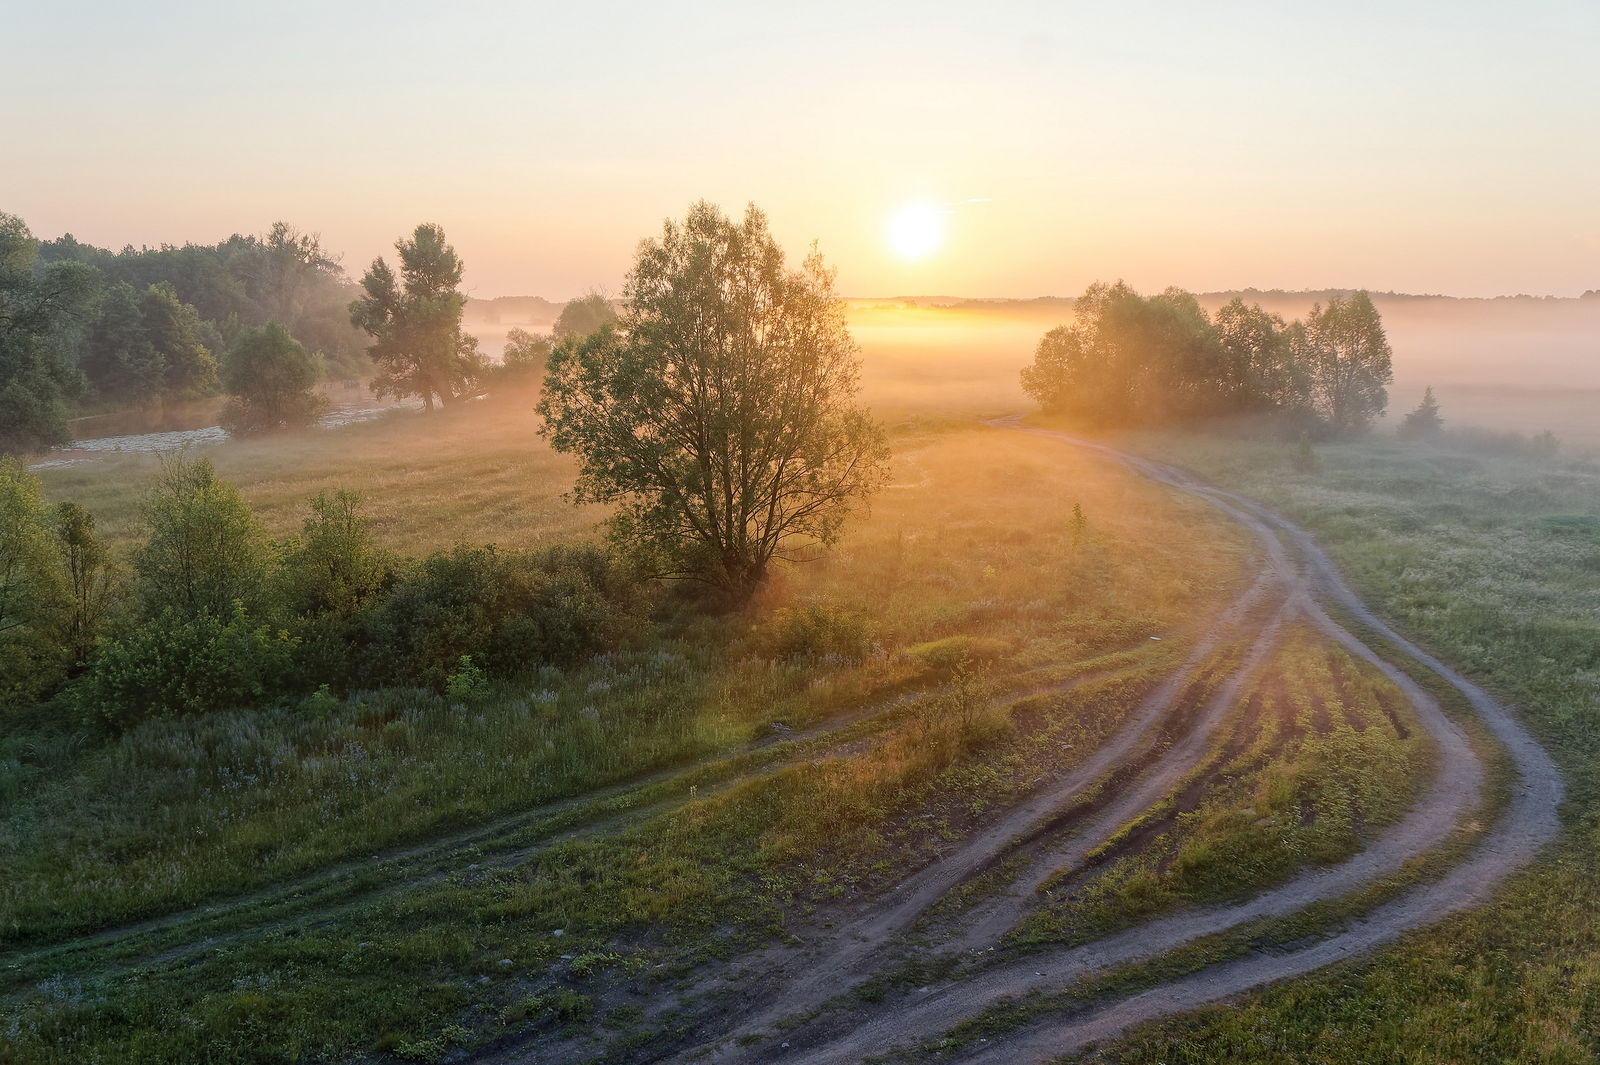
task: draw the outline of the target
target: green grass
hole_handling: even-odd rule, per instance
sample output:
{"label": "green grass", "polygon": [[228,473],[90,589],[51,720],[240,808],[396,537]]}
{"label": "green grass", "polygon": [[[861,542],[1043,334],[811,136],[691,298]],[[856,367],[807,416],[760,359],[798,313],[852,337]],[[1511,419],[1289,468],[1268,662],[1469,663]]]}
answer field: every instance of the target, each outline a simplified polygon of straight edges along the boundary
{"label": "green grass", "polygon": [[1352,855],[1407,810],[1428,773],[1428,745],[1396,688],[1370,668],[1304,631],[1293,633],[1258,673],[1229,721],[1219,730],[1206,761],[1165,800],[1089,855],[1089,867],[1045,886],[1051,901],[1030,914],[1011,936],[1021,946],[1083,942],[1188,903],[1235,900],[1282,881],[1307,864],[1330,864]]}
{"label": "green grass", "polygon": [[[745,615],[672,622],[631,650],[558,674],[533,675],[463,709],[414,690],[359,693],[337,705],[266,707],[195,721],[152,722],[103,747],[57,735],[7,738],[0,748],[0,845],[9,936],[32,942],[271,884],[287,876],[669,766],[689,767],[727,756],[778,722],[798,729],[916,688],[937,692],[830,744],[752,756],[646,789],[679,800],[601,834],[544,847],[513,868],[472,867],[472,853],[427,865],[444,875],[395,891],[318,890],[327,907],[285,900],[188,929],[222,936],[215,950],[132,971],[115,944],[37,961],[14,973],[4,1026],[14,1061],[251,1061],[385,1051],[427,1055],[519,1025],[590,1026],[626,1043],[641,1026],[606,999],[616,957],[641,973],[781,934],[786,918],[843,894],[874,890],[1029,789],[1063,758],[1084,755],[1107,731],[1236,583],[1244,539],[1207,510],[1089,461],[1045,453],[1015,434],[967,429],[902,434],[893,487],[826,561],[783,575]],[[418,475],[402,490],[364,477],[368,458],[408,424],[375,424],[369,453],[284,458],[277,469],[250,455],[219,456],[219,468],[245,472],[246,495],[270,510],[325,485],[354,484],[384,511],[415,524],[398,546],[435,543],[458,505],[449,448],[430,459],[413,449]],[[1012,711],[968,709],[943,687],[948,664],[905,652],[916,645],[965,640],[993,657],[983,684],[1014,691],[1108,665],[1124,669],[1071,694],[1034,699]],[[800,606],[871,619],[866,655],[785,657],[769,630],[779,608]],[[1090,520],[1078,544],[1069,517],[1076,501]],[[84,484],[94,499],[115,501],[119,485]],[[222,935],[260,917],[265,930],[241,939]],[[736,779],[759,756],[770,771]],[[583,998],[593,1010],[545,1007]],[[148,942],[182,944],[182,928]]]}
{"label": "green grass", "polygon": [[1515,706],[1556,757],[1570,786],[1563,838],[1531,870],[1513,879],[1491,904],[1412,935],[1374,958],[1273,988],[1238,1004],[1151,1026],[1086,1060],[1128,1062],[1350,1063],[1380,1061],[1565,1065],[1600,1058],[1600,753],[1600,471],[1591,462],[1497,458],[1379,440],[1319,447],[1320,472],[1295,473],[1286,448],[1246,442],[1147,436],[1135,442],[1144,450],[1265,500],[1314,530],[1363,595],[1405,632],[1438,652]]}
{"label": "green grass", "polygon": [[[198,450],[215,463],[221,477],[239,485],[249,503],[275,537],[298,535],[309,496],[342,488],[360,490],[379,540],[397,550],[414,555],[468,541],[526,549],[590,536],[605,512],[599,508],[574,508],[563,501],[576,471],[570,460],[543,445],[529,398],[511,396],[430,414],[400,409],[373,421],[326,431],[317,430],[240,439]],[[97,515],[100,531],[114,546],[127,547],[137,541],[139,508],[145,482],[160,466],[155,455],[127,453],[96,458],[82,465],[39,471],[50,500],[74,499]]]}

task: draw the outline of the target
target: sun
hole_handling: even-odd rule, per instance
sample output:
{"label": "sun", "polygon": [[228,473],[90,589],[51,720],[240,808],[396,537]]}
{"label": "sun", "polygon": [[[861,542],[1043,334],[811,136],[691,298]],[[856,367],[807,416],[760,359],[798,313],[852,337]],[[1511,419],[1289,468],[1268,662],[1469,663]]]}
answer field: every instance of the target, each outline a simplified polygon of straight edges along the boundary
{"label": "sun", "polygon": [[889,244],[895,253],[906,259],[914,260],[923,259],[933,252],[942,241],[944,225],[943,213],[931,203],[920,201],[903,206],[890,217],[887,227]]}

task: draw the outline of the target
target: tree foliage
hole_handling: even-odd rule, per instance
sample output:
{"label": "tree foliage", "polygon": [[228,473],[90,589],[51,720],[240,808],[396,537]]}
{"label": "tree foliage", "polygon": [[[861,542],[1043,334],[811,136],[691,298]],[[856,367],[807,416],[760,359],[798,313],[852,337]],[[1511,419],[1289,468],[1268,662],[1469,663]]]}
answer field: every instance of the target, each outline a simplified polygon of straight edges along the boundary
{"label": "tree foliage", "polygon": [[192,306],[202,322],[203,343],[213,352],[222,352],[241,330],[278,321],[312,353],[320,355],[332,374],[353,377],[367,372],[361,334],[350,322],[348,307],[354,289],[335,257],[323,248],[319,238],[280,220],[263,235],[233,235],[213,245],[183,244],[112,251],[82,243],[69,234],[40,246],[42,262],[80,262],[101,276],[106,290],[125,283],[141,294],[154,284],[170,285],[179,302]]}
{"label": "tree foliage", "polygon": [[269,561],[265,533],[235,486],[218,478],[209,459],[192,460],[179,456],[166,459],[144,502],[143,517],[147,538],[134,555],[142,607],[147,618],[169,611],[184,616],[232,617],[236,601],[252,609],[258,606]]}
{"label": "tree foliage", "polygon": [[1121,282],[1093,284],[1075,303],[1073,323],[1050,330],[1039,342],[1033,363],[1022,370],[1022,385],[1046,410],[1097,425],[1169,423],[1243,414],[1275,414],[1293,431],[1307,431],[1315,422],[1338,434],[1358,432],[1383,412],[1391,377],[1389,348],[1376,310],[1364,293],[1334,297],[1325,308],[1316,306],[1306,321],[1286,325],[1282,318],[1236,298],[1210,317],[1190,293],[1173,288],[1148,299]]}
{"label": "tree foliage", "polygon": [[1314,306],[1302,329],[1294,332],[1297,358],[1311,370],[1314,410],[1335,435],[1346,435],[1366,429],[1387,407],[1387,386],[1393,381],[1392,354],[1377,310],[1365,292],[1357,292],[1347,296],[1334,296],[1326,306]]}
{"label": "tree foliage", "polygon": [[60,674],[65,659],[60,635],[67,609],[67,592],[39,482],[13,459],[0,460],[0,708],[26,703],[44,691]]}
{"label": "tree foliage", "polygon": [[583,296],[569,301],[563,308],[552,330],[553,337],[558,340],[574,337],[584,337],[596,332],[605,325],[614,325],[618,320],[618,316],[609,300],[602,293],[591,291]]}
{"label": "tree foliage", "polygon": [[79,390],[83,379],[71,360],[69,332],[83,314],[93,288],[93,272],[79,264],[55,263],[36,269],[39,245],[21,219],[0,212],[0,454],[28,452],[68,441],[65,401]]}
{"label": "tree foliage", "polygon": [[96,640],[105,628],[122,592],[119,568],[95,532],[95,520],[92,514],[75,502],[68,501],[57,504],[54,514],[54,529],[60,553],[66,596],[63,624],[65,642],[74,663],[85,663],[93,656]]}
{"label": "tree foliage", "polygon": [[762,213],[752,205],[737,223],[702,201],[681,222],[667,221],[659,240],[643,242],[625,289],[627,311],[618,328],[607,326],[585,338],[566,340],[553,351],[539,410],[552,445],[580,458],[576,499],[616,505],[612,531],[660,574],[699,579],[735,595],[748,594],[764,577],[772,558],[797,558],[809,545],[834,543],[848,513],[880,483],[887,451],[881,430],[856,403],[859,363],[829,271],[814,248],[797,271],[789,269]]}
{"label": "tree foliage", "polygon": [[500,377],[508,383],[519,384],[537,380],[545,371],[553,345],[550,337],[513,327],[508,333],[500,370]]}
{"label": "tree foliage", "polygon": [[273,323],[242,332],[224,356],[221,380],[233,398],[223,411],[223,424],[233,432],[252,432],[307,425],[316,418],[324,402],[313,390],[318,375],[315,361],[281,324]]}
{"label": "tree foliage", "polygon": [[439,225],[419,224],[410,238],[396,242],[400,268],[398,276],[380,256],[360,281],[364,295],[350,305],[351,321],[372,336],[367,352],[379,371],[371,386],[380,395],[420,397],[431,410],[436,399],[445,406],[469,392],[482,368],[476,339],[461,330],[466,297],[459,290],[464,266]]}
{"label": "tree foliage", "polygon": [[144,334],[162,367],[161,390],[166,397],[181,400],[198,398],[215,394],[219,387],[217,356],[204,343],[201,319],[193,307],[180,301],[170,283],[163,282],[151,285],[141,296],[140,309]]}
{"label": "tree foliage", "polygon": [[1437,436],[1442,432],[1444,424],[1440,412],[1440,406],[1430,385],[1425,390],[1424,396],[1417,407],[1406,414],[1398,433],[1403,439],[1429,439]]}
{"label": "tree foliage", "polygon": [[308,500],[311,515],[304,520],[301,537],[289,545],[284,555],[282,601],[289,615],[307,619],[329,615],[350,617],[376,600],[394,582],[397,562],[374,542],[370,521],[361,514],[361,495],[342,489],[331,494],[324,492]]}

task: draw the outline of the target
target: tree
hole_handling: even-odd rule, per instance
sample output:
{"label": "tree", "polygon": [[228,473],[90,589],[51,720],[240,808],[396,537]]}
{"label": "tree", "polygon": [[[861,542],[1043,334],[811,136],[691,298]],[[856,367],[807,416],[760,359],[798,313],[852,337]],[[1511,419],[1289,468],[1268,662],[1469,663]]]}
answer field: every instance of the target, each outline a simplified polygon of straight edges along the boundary
{"label": "tree", "polygon": [[1404,439],[1422,439],[1436,437],[1443,430],[1443,421],[1440,415],[1440,406],[1430,385],[1417,408],[1406,414],[1398,433]]}
{"label": "tree", "polygon": [[81,365],[99,397],[143,404],[160,395],[165,374],[165,362],[150,340],[144,326],[143,312],[139,295],[131,285],[121,282],[107,288],[101,296],[96,316],[87,331]]}
{"label": "tree", "polygon": [[537,380],[544,372],[552,347],[551,338],[513,327],[508,333],[500,374],[507,382],[518,383]]}
{"label": "tree", "polygon": [[557,340],[587,336],[597,331],[604,325],[617,323],[619,317],[610,302],[599,292],[591,291],[583,296],[568,302],[563,308],[552,330],[553,337]]}
{"label": "tree", "polygon": [[341,272],[337,260],[322,248],[319,235],[303,233],[287,222],[279,221],[273,224],[262,241],[263,251],[259,268],[259,303],[269,320],[281,323],[292,332],[299,328],[320,280],[326,278],[338,279]]}
{"label": "tree", "polygon": [[133,556],[141,601],[147,617],[169,612],[186,617],[202,615],[216,620],[232,617],[236,600],[252,608],[256,606],[267,570],[266,536],[236,487],[218,478],[209,459],[190,460],[180,456],[166,459],[144,502],[142,515],[148,538]]}
{"label": "tree", "polygon": [[201,320],[193,307],[182,302],[171,285],[164,282],[151,285],[142,296],[141,307],[144,330],[151,346],[161,357],[163,366],[162,391],[166,397],[182,400],[199,398],[215,394],[219,387],[217,357],[203,344]]}
{"label": "tree", "polygon": [[211,395],[218,390],[217,359],[205,340],[218,332],[203,321],[193,307],[180,301],[173,286],[164,282],[148,286],[142,293],[123,281],[104,289],[95,317],[86,332],[80,362],[96,392],[104,398],[140,404],[160,399],[188,400]]}
{"label": "tree", "polygon": [[25,452],[64,443],[69,439],[64,400],[81,389],[82,377],[71,363],[65,332],[81,317],[94,284],[92,268],[76,263],[51,263],[36,271],[39,244],[20,218],[0,212],[0,454]]}
{"label": "tree", "polygon": [[251,432],[306,425],[318,415],[323,401],[312,389],[317,377],[317,364],[282,324],[270,323],[266,326],[242,331],[223,359],[222,374],[224,387],[234,397],[223,410],[223,424],[234,432]]}
{"label": "tree", "polygon": [[859,363],[829,271],[814,247],[798,271],[789,269],[762,213],[752,205],[737,223],[707,202],[694,204],[683,222],[668,221],[659,240],[642,242],[625,290],[627,310],[619,325],[559,345],[552,354],[539,409],[543,432],[557,449],[579,456],[576,500],[616,504],[612,533],[661,575],[701,580],[735,597],[747,595],[763,580],[773,559],[803,558],[809,546],[835,543],[847,514],[881,483],[887,452],[882,430],[856,403]]}
{"label": "tree", "polygon": [[1311,383],[1309,372],[1295,359],[1287,326],[1282,318],[1236,297],[1216,312],[1215,326],[1229,364],[1228,376],[1232,385],[1234,408],[1240,411],[1275,411],[1294,413],[1310,409]]}
{"label": "tree", "polygon": [[361,279],[364,295],[350,305],[351,321],[374,338],[367,351],[380,371],[371,386],[378,395],[419,396],[430,411],[436,398],[445,406],[466,393],[482,368],[476,339],[461,331],[466,297],[459,291],[464,266],[438,225],[424,223],[416,228],[411,239],[396,242],[401,267],[399,278],[380,256]]}
{"label": "tree", "polygon": [[320,493],[308,501],[312,515],[304,520],[302,535],[288,547],[281,572],[284,588],[283,598],[290,613],[305,618],[331,614],[341,617],[348,617],[375,600],[386,585],[393,581],[398,562],[373,541],[370,521],[361,514],[361,496],[342,489],[331,495]]}
{"label": "tree", "polygon": [[92,657],[97,637],[103,629],[119,593],[118,574],[103,543],[96,537],[94,516],[75,502],[62,502],[55,509],[55,532],[66,581],[67,600],[64,622],[64,639],[73,661],[84,664]]}
{"label": "tree", "polygon": [[1335,435],[1349,435],[1366,429],[1374,418],[1381,416],[1387,404],[1387,385],[1393,381],[1392,352],[1383,330],[1380,315],[1365,292],[1356,292],[1347,297],[1333,296],[1326,307],[1314,306],[1302,329],[1293,334],[1297,357],[1310,369],[1315,410]]}
{"label": "tree", "polygon": [[51,540],[48,517],[39,482],[12,459],[0,460],[0,707],[21,706],[31,702],[60,676],[64,657],[58,636],[66,604],[66,593],[58,558]]}
{"label": "tree", "polygon": [[1240,389],[1228,376],[1229,359],[1209,318],[1192,294],[1173,288],[1147,300],[1121,281],[1115,284],[1095,283],[1074,304],[1074,324],[1053,329],[1040,341],[1033,364],[1022,371],[1022,387],[1047,410],[1097,424],[1156,422],[1202,417],[1228,412]]}

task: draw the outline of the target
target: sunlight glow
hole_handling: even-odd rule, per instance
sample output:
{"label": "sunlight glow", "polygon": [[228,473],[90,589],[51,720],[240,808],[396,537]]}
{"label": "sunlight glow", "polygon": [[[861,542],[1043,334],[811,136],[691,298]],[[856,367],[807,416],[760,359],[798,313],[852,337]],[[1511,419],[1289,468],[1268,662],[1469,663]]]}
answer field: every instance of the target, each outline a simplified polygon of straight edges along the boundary
{"label": "sunlight glow", "polygon": [[894,252],[904,258],[915,260],[925,258],[939,246],[943,237],[943,212],[929,202],[915,202],[902,207],[889,220],[887,228],[889,243]]}

